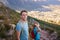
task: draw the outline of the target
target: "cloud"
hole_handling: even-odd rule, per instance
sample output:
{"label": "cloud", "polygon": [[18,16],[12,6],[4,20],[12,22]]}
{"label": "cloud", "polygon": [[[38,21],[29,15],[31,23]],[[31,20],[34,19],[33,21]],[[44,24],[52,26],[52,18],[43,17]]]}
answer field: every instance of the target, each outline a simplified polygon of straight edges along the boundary
{"label": "cloud", "polygon": [[50,5],[46,6],[43,6],[41,7],[51,9],[55,11],[57,10],[58,12],[60,9],[60,5]]}
{"label": "cloud", "polygon": [[[41,11],[43,12],[31,11],[29,15],[40,20],[41,20],[52,23],[60,25],[59,21],[60,23],[60,5],[48,5],[46,6],[44,5],[41,7],[45,8],[52,9],[52,11],[47,11],[45,12]],[[54,22],[51,22],[52,21]]]}
{"label": "cloud", "polygon": [[60,1],[60,0],[57,0],[59,1]]}
{"label": "cloud", "polygon": [[51,7],[47,6],[42,5],[43,8],[46,8],[51,9],[49,8]]}
{"label": "cloud", "polygon": [[32,0],[35,2],[40,1],[38,2],[44,1],[48,1],[46,0]]}
{"label": "cloud", "polygon": [[53,10],[50,12],[55,13],[60,13],[60,5],[50,5],[48,6],[43,6],[41,7],[47,8]]}

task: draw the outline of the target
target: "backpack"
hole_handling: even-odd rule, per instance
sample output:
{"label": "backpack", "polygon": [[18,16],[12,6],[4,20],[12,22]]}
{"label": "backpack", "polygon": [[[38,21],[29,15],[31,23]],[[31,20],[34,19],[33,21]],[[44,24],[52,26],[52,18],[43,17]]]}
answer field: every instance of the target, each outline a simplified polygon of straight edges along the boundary
{"label": "backpack", "polygon": [[33,31],[31,32],[31,36],[34,40],[35,36],[35,35]]}

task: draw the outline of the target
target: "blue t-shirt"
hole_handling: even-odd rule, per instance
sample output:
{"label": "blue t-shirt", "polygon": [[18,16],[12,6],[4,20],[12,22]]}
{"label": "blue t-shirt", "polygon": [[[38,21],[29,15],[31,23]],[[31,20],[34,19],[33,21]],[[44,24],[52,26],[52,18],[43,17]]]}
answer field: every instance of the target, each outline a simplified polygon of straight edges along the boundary
{"label": "blue t-shirt", "polygon": [[[40,40],[40,32],[36,32],[38,31],[38,28],[36,26],[33,31],[34,31],[35,36],[35,40]],[[41,31],[40,27],[39,30]]]}
{"label": "blue t-shirt", "polygon": [[20,40],[28,40],[28,22],[23,22],[19,21],[16,26],[16,30],[20,32]]}

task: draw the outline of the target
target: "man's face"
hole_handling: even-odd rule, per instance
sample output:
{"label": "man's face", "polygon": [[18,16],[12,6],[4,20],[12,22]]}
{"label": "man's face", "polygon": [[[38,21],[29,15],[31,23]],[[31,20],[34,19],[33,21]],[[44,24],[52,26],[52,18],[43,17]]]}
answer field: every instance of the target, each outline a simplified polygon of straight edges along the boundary
{"label": "man's face", "polygon": [[24,20],[27,20],[27,13],[26,12],[22,12],[21,18]]}

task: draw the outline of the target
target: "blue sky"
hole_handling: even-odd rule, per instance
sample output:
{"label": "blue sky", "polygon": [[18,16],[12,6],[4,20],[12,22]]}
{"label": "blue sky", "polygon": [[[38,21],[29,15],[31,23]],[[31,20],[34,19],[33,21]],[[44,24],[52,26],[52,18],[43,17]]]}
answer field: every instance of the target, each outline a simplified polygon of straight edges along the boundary
{"label": "blue sky", "polygon": [[0,0],[1,1],[7,6],[15,10],[21,10],[25,9],[31,11],[32,10],[45,11],[45,10],[49,11],[50,9],[43,8],[42,5],[60,5],[60,0]]}

